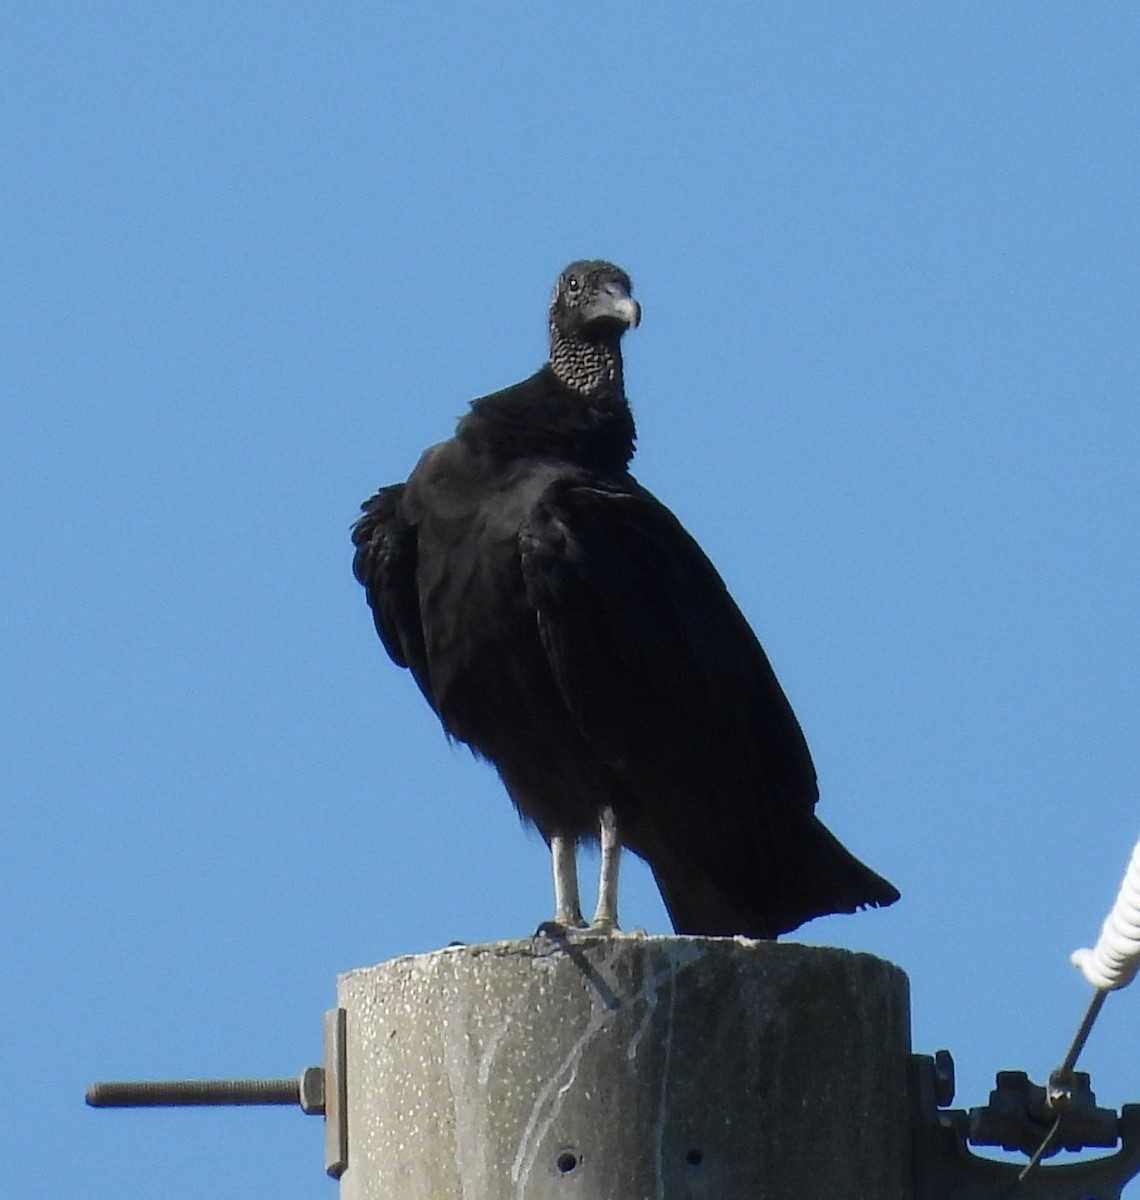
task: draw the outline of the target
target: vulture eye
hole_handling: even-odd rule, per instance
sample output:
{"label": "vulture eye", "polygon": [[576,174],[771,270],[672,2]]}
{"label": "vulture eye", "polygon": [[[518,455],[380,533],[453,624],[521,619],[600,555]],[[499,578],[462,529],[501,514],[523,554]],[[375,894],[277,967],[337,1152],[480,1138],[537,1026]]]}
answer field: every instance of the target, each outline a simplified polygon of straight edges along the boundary
{"label": "vulture eye", "polygon": [[580,282],[576,276],[570,276],[567,281],[567,290],[571,293],[575,293],[579,290]]}

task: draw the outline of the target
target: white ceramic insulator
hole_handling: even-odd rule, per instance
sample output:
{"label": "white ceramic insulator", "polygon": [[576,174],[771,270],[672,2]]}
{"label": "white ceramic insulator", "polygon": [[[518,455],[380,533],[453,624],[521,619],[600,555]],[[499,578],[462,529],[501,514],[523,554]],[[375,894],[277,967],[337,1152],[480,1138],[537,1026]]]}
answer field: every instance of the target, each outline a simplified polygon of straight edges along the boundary
{"label": "white ceramic insulator", "polygon": [[1077,949],[1070,958],[1093,986],[1100,990],[1120,989],[1130,983],[1140,967],[1140,841],[1134,850],[1113,908],[1104,922],[1099,940],[1092,949]]}

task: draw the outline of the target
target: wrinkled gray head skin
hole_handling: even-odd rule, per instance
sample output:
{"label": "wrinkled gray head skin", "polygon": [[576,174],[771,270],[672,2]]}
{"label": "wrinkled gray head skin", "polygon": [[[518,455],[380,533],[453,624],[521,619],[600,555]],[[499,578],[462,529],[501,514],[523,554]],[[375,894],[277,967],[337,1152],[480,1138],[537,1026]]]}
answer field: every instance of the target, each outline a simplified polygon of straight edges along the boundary
{"label": "wrinkled gray head skin", "polygon": [[626,272],[612,263],[601,260],[579,260],[569,265],[561,274],[555,286],[550,309],[551,330],[557,329],[563,336],[575,336],[588,340],[609,340],[619,336],[629,327],[636,327],[640,320],[640,306],[631,296],[632,284]]}
{"label": "wrinkled gray head skin", "polygon": [[584,394],[590,394],[605,386],[621,388],[622,374],[620,340],[626,329],[639,325],[641,314],[640,305],[631,296],[632,286],[629,276],[619,267],[603,260],[580,260],[570,264],[561,274],[555,287],[549,312],[551,367],[564,384]]}

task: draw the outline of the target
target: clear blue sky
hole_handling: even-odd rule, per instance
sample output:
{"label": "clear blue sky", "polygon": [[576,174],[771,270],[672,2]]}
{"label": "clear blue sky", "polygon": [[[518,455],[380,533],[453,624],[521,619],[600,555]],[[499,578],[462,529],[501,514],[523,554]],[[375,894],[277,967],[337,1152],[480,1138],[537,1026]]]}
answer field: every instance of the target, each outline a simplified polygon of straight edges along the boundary
{"label": "clear blue sky", "polygon": [[[1134,4],[1011,3],[423,5],[8,0],[2,31],[0,474],[2,727],[0,1174],[12,1196],[304,1198],[335,1194],[322,1175],[320,1123],[288,1110],[101,1114],[82,1105],[92,1078],[292,1073],[318,1058],[320,1021],[340,971],[448,943],[525,935],[550,912],[547,855],[523,833],[492,772],[446,742],[409,678],[386,661],[350,572],[349,526],[363,496],[406,475],[423,447],[448,435],[469,398],[522,378],[544,357],[544,308],[554,276],[572,257],[609,256],[631,272],[645,321],[627,340],[627,381],[641,430],[637,472],[703,542],[762,638],[805,727],[822,778],[822,817],[905,894],[894,910],[815,922],[803,936],[884,955],[911,974],[915,1049],[951,1048],[959,1062],[959,1103],[982,1104],[996,1068],[1023,1067],[1040,1079],[1060,1058],[1090,995],[1067,954],[1094,939],[1140,827],[1139,651],[1140,11]],[[1140,1100],[1140,991],[1112,996],[1085,1057],[1103,1103]],[[624,922],[664,933],[668,926],[646,872],[629,870]]]}

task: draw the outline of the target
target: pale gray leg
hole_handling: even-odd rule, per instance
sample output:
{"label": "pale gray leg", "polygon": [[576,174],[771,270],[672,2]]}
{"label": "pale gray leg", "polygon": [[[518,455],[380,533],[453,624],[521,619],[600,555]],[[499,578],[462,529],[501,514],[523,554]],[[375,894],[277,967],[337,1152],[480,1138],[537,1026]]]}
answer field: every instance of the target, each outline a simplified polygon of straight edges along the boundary
{"label": "pale gray leg", "polygon": [[600,836],[601,856],[598,901],[591,928],[616,931],[618,918],[617,907],[620,858],[621,850],[615,814],[611,808],[605,807],[600,812]]}
{"label": "pale gray leg", "polygon": [[577,847],[575,838],[557,835],[550,838],[553,869],[556,911],[555,922],[565,928],[583,927],[585,923],[581,913],[579,895],[577,869]]}

